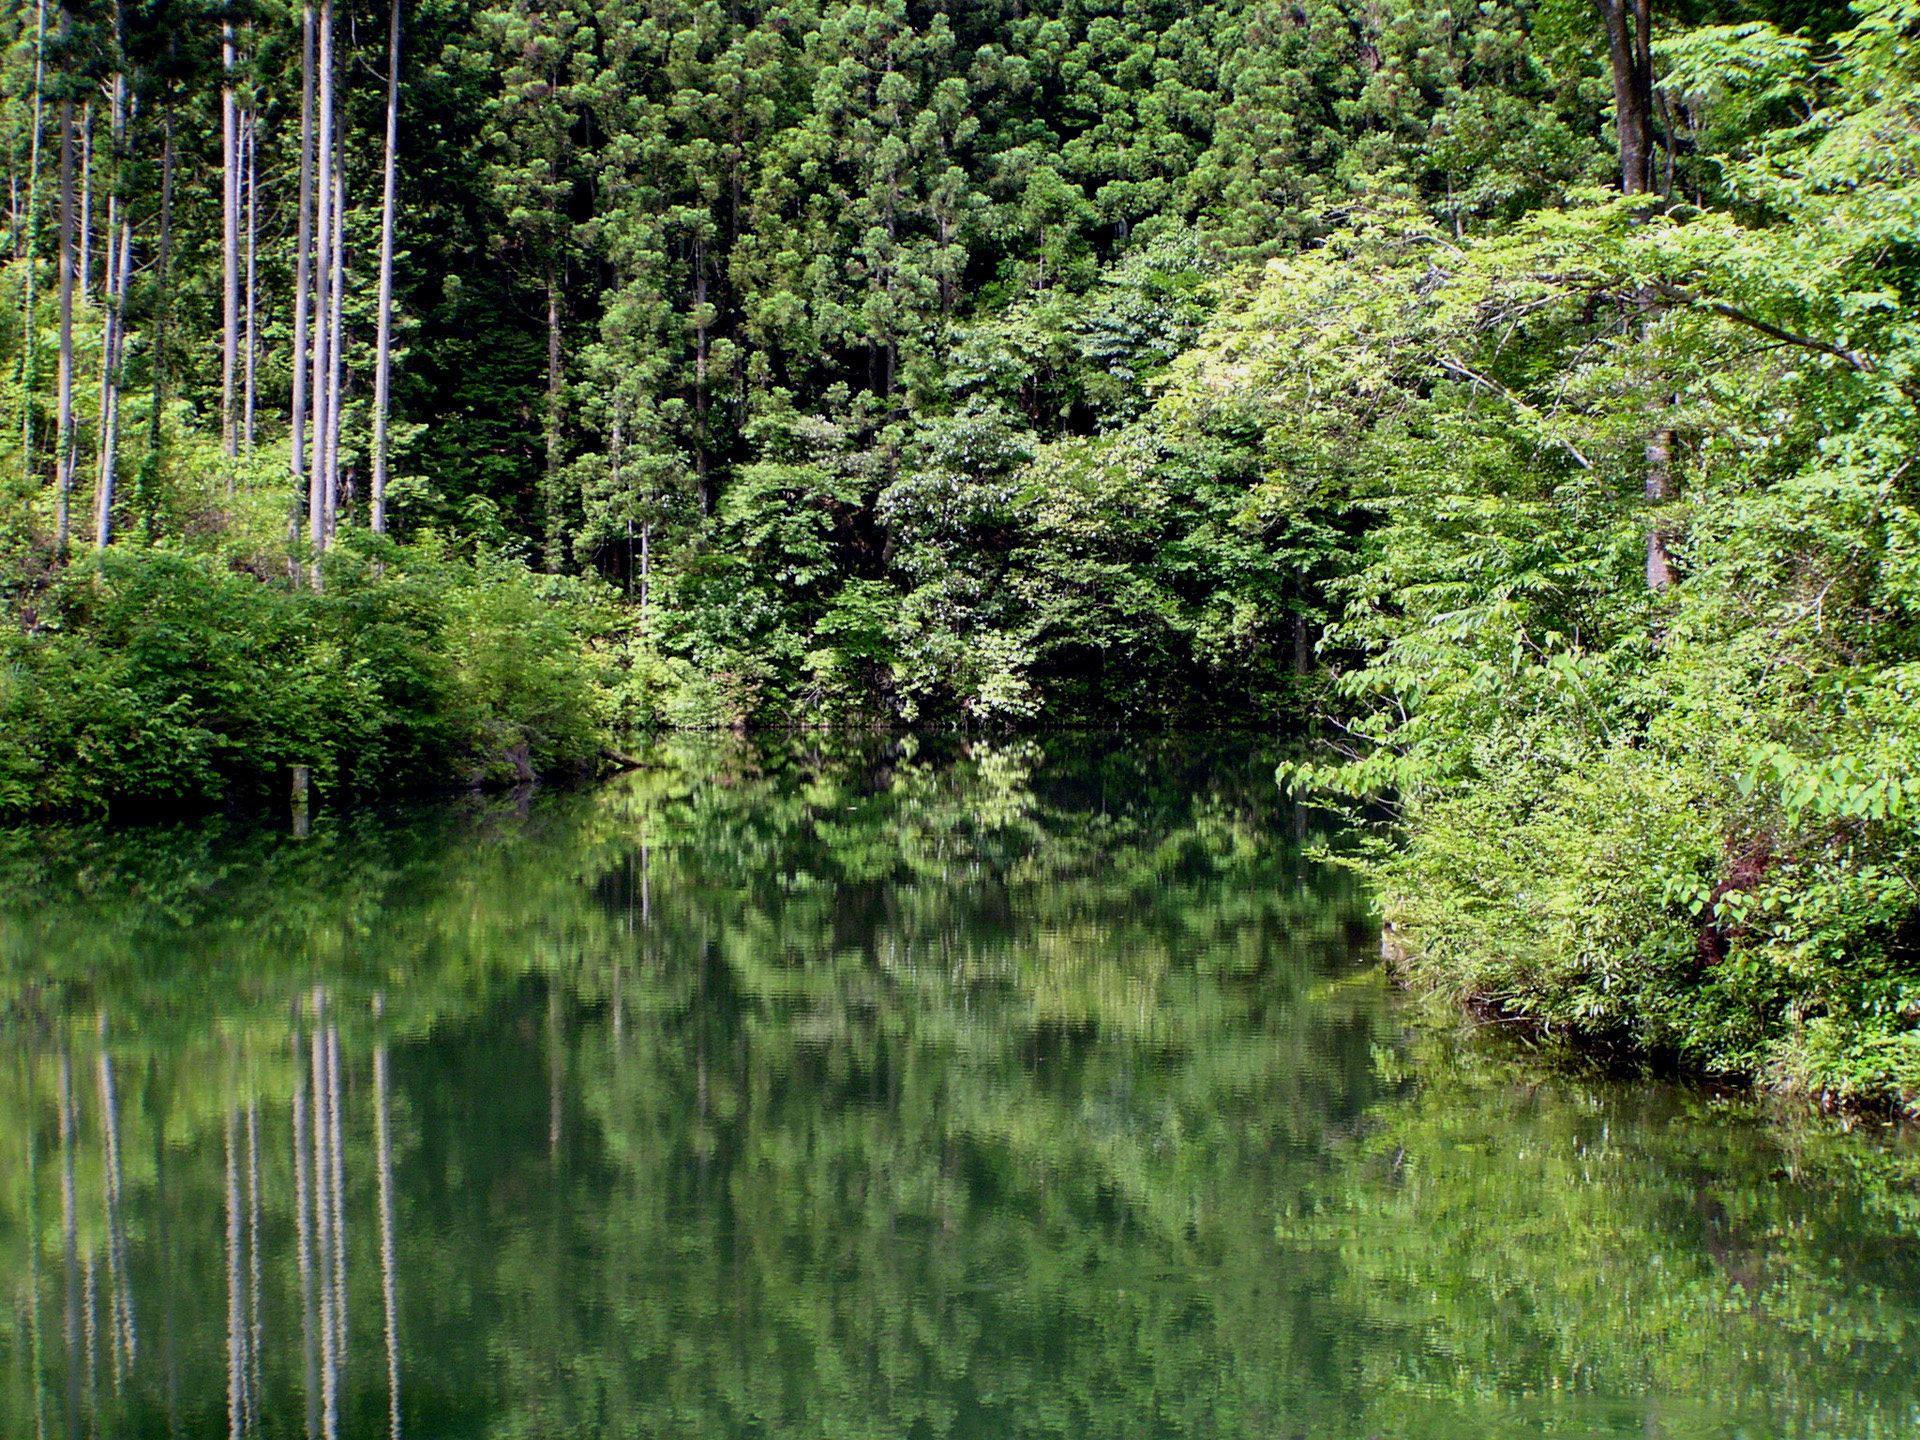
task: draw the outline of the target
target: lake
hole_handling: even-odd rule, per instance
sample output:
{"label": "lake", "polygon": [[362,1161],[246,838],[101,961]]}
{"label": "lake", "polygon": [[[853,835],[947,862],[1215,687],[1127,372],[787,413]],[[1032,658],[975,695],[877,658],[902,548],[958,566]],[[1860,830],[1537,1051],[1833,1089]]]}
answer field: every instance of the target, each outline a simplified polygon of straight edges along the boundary
{"label": "lake", "polygon": [[1048,737],[1032,740],[672,740],[644,753],[646,766],[589,790],[317,812],[308,835],[253,819],[0,835],[0,968],[7,1057],[0,1079],[0,1430],[3,1436],[793,1437],[1420,1440],[1628,1436],[1699,1440],[1920,1436],[1920,1148],[1910,1131],[1806,1116],[1702,1087],[1555,1066],[1519,1038],[1420,1014],[1388,986],[1363,889],[1318,853],[1342,838],[1276,792],[1273,750],[1252,742]]}

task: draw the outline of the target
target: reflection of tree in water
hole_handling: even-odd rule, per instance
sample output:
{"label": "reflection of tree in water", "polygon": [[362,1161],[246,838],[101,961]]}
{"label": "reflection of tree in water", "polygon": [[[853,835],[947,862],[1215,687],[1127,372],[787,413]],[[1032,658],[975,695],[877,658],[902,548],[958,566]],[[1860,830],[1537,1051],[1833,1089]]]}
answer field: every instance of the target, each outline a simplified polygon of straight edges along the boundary
{"label": "reflection of tree in water", "polygon": [[[1575,1426],[1651,1386],[1723,1399],[1772,1372],[1843,1384],[1873,1424],[1913,1401],[1899,1380],[1847,1361],[1822,1334],[1896,1337],[1912,1303],[1866,1301],[1845,1249],[1888,1222],[1858,1207],[1902,1182],[1898,1169],[1842,1177],[1824,1151],[1795,1193],[1829,1206],[1818,1226],[1753,1180],[1778,1165],[1778,1138],[1755,1131],[1701,1153],[1700,1126],[1622,1113],[1602,1146],[1582,1097],[1538,1096],[1519,1114],[1439,1060],[1411,1072],[1378,979],[1360,966],[1365,904],[1335,876],[1302,863],[1261,754],[1148,746],[834,744],[809,738],[784,747],[678,746],[615,786],[502,811],[483,804],[315,826],[308,840],[210,828],[13,842],[6,893],[72,897],[0,917],[0,973],[16,1055],[0,1112],[5,1433],[904,1435],[1522,1435]],[[1710,1283],[1716,1234],[1751,1248],[1786,1223],[1756,1282],[1775,1302],[1730,1316]],[[1656,1259],[1686,1282],[1604,1297]],[[1832,1310],[1834,1330],[1780,1325],[1785,1307]],[[1710,1187],[1727,1218],[1705,1227],[1690,1198]],[[1671,1332],[1710,1334],[1669,1364]]]}

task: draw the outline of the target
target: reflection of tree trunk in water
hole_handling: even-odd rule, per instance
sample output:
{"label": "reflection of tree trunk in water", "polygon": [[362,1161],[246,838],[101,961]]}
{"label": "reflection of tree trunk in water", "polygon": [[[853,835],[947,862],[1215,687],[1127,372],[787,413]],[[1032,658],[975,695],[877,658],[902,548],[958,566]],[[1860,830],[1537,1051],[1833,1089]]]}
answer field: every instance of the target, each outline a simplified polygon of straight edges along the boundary
{"label": "reflection of tree trunk in water", "polygon": [[339,1045],[337,1025],[329,1025],[327,1031],[329,1103],[328,1109],[331,1206],[330,1227],[333,1244],[333,1263],[335,1343],[336,1365],[345,1367],[348,1342],[348,1322],[346,1280],[346,1260],[343,1218],[343,1182],[342,1129]]}
{"label": "reflection of tree trunk in water", "polygon": [[[696,1065],[697,1113],[700,1134],[704,1137],[707,1117],[707,1009],[706,1003],[707,973],[713,957],[712,942],[703,942],[696,980]],[[703,1142],[697,1149],[699,1160],[700,1194],[704,1195],[707,1176],[708,1149]]]}
{"label": "reflection of tree trunk in water", "polygon": [[59,1062],[60,1143],[62,1156],[61,1186],[65,1284],[64,1336],[67,1373],[66,1433],[72,1437],[79,1433],[80,1324],[75,1159],[75,1120],[71,1057],[63,1048]]}
{"label": "reflection of tree trunk in water", "polygon": [[153,1150],[155,1238],[158,1256],[158,1285],[162,1301],[161,1342],[169,1438],[181,1435],[178,1388],[178,1357],[176,1341],[176,1297],[173,1283],[173,1257],[167,1211],[166,1114],[165,1092],[159,1086],[157,1065],[150,1063],[148,1072],[150,1109],[154,1115]]}
{"label": "reflection of tree trunk in water", "polygon": [[393,1170],[386,1047],[381,1045],[375,1048],[373,1061],[375,1089],[380,1220],[380,1241],[385,1339],[389,1392],[390,1440],[400,1440],[399,1370],[397,1340],[397,1301],[395,1271],[393,1197]]}
{"label": "reflection of tree trunk in water", "polygon": [[247,1337],[247,1375],[248,1413],[257,1421],[261,1388],[261,1283],[260,1230],[261,1208],[257,1102],[250,1102],[247,1112],[248,1212],[247,1241],[248,1270]]}
{"label": "reflection of tree trunk in water", "polygon": [[314,1187],[318,1261],[321,1434],[329,1440],[337,1434],[336,1373],[335,1339],[333,1238],[331,1227],[329,1142],[331,1134],[326,1031],[319,1021],[324,1018],[324,997],[315,995],[316,1024],[311,1041],[311,1063],[314,1095],[313,1130]]}
{"label": "reflection of tree trunk in water", "polygon": [[90,1253],[82,1258],[84,1398],[89,1434],[98,1434],[98,1291],[96,1271],[93,1257]]}
{"label": "reflection of tree trunk in water", "polygon": [[[312,1184],[308,1147],[307,1075],[302,1074],[293,1096],[292,1116],[296,1199],[297,1262],[301,1290],[302,1340],[305,1408],[305,1433],[308,1440],[317,1440],[319,1423],[315,1321],[316,1302],[313,1267]],[[300,1043],[296,1037],[293,1045],[296,1067],[303,1069]]]}
{"label": "reflection of tree trunk in water", "polygon": [[[36,1440],[45,1440],[46,1427],[44,1381],[44,1350],[41,1326],[39,1257],[40,1243],[36,1127],[31,1125],[27,1129],[28,1313],[29,1347],[32,1381]],[[32,1057],[29,1057],[26,1088],[30,1101],[34,1092]]]}
{"label": "reflection of tree trunk in water", "polygon": [[240,1208],[235,1114],[229,1111],[225,1126],[225,1191],[227,1310],[227,1400],[229,1436],[235,1440],[246,1433],[244,1327],[241,1244],[242,1222]]}
{"label": "reflection of tree trunk in water", "polygon": [[110,1059],[104,1047],[98,1057],[98,1086],[106,1151],[106,1179],[105,1194],[108,1236],[108,1269],[114,1381],[117,1389],[126,1371],[131,1371],[136,1352],[136,1334],[127,1260],[117,1099]]}
{"label": "reflection of tree trunk in water", "polygon": [[562,1107],[561,1088],[563,1059],[561,1051],[562,1031],[560,1008],[559,982],[557,976],[549,981],[548,1004],[549,1135],[550,1163],[558,1167],[562,1126]]}

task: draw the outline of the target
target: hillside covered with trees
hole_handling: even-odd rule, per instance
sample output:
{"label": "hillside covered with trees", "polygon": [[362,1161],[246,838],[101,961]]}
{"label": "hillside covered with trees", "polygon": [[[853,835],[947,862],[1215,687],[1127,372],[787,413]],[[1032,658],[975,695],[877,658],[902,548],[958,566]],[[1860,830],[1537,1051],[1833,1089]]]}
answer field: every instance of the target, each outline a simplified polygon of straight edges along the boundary
{"label": "hillside covered with trees", "polygon": [[1912,469],[1920,345],[1920,4],[1913,0],[1011,0],[1007,3],[319,0],[314,4],[12,0],[0,22],[7,262],[0,285],[0,810],[11,815],[281,795],[296,764],[334,793],[592,770],[624,731],[677,726],[1328,725],[1342,753],[1284,778],[1389,803],[1396,821],[1369,866],[1407,969],[1427,986],[1499,1013],[1848,1101],[1920,1103],[1920,524]]}

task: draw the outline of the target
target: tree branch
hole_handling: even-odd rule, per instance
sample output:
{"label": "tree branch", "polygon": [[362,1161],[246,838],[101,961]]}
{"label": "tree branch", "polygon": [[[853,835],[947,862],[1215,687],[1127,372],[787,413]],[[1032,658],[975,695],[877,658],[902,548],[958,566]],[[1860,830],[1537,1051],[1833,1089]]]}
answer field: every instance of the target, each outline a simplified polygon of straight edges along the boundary
{"label": "tree branch", "polygon": [[1785,330],[1728,304],[1664,282],[1655,281],[1655,288],[1665,297],[1678,303],[1702,306],[1723,317],[1757,331],[1786,345],[1828,355],[1842,360],[1859,373],[1873,374],[1878,368],[1872,357],[1816,338]]}
{"label": "tree branch", "polygon": [[[1478,385],[1499,396],[1515,407],[1545,425],[1547,421],[1537,409],[1494,380],[1478,373],[1450,356],[1441,356],[1439,362],[1443,369],[1456,376]],[[1549,431],[1549,437],[1585,470],[1592,471],[1594,467],[1591,462],[1570,440]]]}

